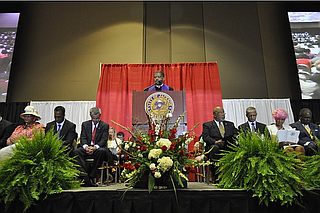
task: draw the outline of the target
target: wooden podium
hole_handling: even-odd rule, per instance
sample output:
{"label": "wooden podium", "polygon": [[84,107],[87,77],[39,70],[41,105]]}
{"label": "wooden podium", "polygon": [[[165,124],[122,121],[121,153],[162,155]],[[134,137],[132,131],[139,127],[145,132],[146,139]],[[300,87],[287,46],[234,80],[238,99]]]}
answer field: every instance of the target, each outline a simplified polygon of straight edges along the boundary
{"label": "wooden podium", "polygon": [[[186,111],[186,92],[185,90],[179,91],[139,91],[133,90],[132,107],[132,125],[135,126],[144,126],[148,127],[148,119],[146,111],[146,102],[151,95],[155,93],[164,93],[170,96],[172,99],[174,103],[174,110],[172,114],[173,116],[174,117],[170,118],[169,124],[174,124],[177,120],[180,115],[185,111]],[[178,133],[186,131],[187,119],[187,112],[184,117],[181,120],[178,129]]]}

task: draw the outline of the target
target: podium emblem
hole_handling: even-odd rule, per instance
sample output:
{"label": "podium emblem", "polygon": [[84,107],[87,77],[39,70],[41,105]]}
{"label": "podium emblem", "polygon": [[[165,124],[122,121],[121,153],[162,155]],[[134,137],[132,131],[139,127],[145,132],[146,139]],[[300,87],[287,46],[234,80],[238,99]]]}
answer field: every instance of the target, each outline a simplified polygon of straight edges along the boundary
{"label": "podium emblem", "polygon": [[153,117],[156,119],[161,119],[169,113],[173,114],[174,110],[174,102],[170,95],[166,94],[168,93],[159,92],[155,92],[157,93],[153,93],[146,99],[145,104],[145,111],[148,115]]}

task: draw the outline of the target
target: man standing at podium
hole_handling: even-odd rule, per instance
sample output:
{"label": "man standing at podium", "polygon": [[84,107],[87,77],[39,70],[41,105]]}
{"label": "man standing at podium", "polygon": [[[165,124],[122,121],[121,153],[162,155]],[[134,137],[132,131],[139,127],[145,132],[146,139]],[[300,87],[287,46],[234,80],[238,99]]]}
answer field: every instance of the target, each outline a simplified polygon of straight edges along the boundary
{"label": "man standing at podium", "polygon": [[165,76],[163,71],[161,70],[157,70],[156,72],[155,70],[154,79],[155,83],[154,84],[150,86],[143,90],[146,91],[173,91],[174,89],[163,83],[165,79]]}

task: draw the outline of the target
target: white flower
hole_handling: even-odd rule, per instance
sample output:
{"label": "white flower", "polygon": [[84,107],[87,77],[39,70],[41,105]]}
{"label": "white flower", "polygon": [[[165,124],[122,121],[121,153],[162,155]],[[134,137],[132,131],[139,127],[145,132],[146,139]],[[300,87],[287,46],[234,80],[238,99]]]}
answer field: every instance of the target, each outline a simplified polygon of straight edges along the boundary
{"label": "white flower", "polygon": [[188,144],[194,139],[191,137],[189,138],[185,141],[185,144]]}
{"label": "white flower", "polygon": [[161,127],[159,124],[156,124],[155,129],[155,134],[158,135]]}
{"label": "white flower", "polygon": [[133,147],[136,147],[136,143],[133,143]]}
{"label": "white flower", "polygon": [[151,171],[152,170],[155,170],[156,168],[156,167],[155,163],[151,163],[149,167]]}
{"label": "white flower", "polygon": [[165,156],[159,159],[158,160],[157,162],[159,163],[158,166],[159,169],[164,172],[168,171],[171,167],[172,167],[173,163],[172,159],[169,157],[165,157]]}
{"label": "white flower", "polygon": [[166,148],[169,149],[171,145],[171,141],[169,139],[161,138],[160,137],[159,141],[156,142],[156,145],[160,147],[164,146],[168,147]]}
{"label": "white flower", "polygon": [[169,118],[173,117],[172,113],[168,113],[167,112],[166,117]]}
{"label": "white flower", "polygon": [[130,147],[128,143],[126,143],[124,147],[125,150],[128,150]]}
{"label": "white flower", "polygon": [[138,157],[142,158],[144,156],[140,153],[139,152]]}
{"label": "white flower", "polygon": [[148,155],[148,159],[155,158],[159,158],[159,157],[162,152],[162,150],[160,149],[154,149],[150,150],[150,151]]}
{"label": "white flower", "polygon": [[155,172],[154,177],[156,178],[160,178],[161,177],[161,173],[159,172]]}

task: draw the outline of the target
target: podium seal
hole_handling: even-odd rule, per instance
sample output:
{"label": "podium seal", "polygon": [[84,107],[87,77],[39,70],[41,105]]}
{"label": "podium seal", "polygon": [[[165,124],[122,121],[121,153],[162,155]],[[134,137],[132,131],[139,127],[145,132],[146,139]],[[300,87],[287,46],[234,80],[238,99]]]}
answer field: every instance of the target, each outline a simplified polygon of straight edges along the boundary
{"label": "podium seal", "polygon": [[145,104],[145,111],[148,115],[153,117],[156,119],[161,119],[169,113],[173,114],[174,110],[174,102],[170,95],[166,94],[168,93],[159,92],[155,92],[157,93],[153,93],[146,99]]}

